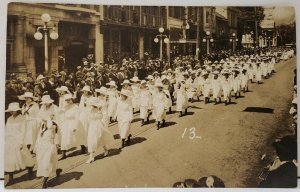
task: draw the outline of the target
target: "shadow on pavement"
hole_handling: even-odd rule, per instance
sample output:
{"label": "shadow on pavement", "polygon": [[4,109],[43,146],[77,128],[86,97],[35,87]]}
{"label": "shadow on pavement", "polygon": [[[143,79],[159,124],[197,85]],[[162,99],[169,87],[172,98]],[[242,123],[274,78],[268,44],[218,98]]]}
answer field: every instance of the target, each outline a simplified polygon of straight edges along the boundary
{"label": "shadow on pavement", "polygon": [[135,137],[131,139],[130,146],[141,143],[147,140],[146,138],[142,137]]}
{"label": "shadow on pavement", "polygon": [[119,155],[120,154],[122,150],[121,149],[113,148],[114,149],[109,149],[108,152],[108,156],[106,157],[104,157],[104,153],[100,154],[95,157],[95,161],[105,158],[108,158],[112,156]]}
{"label": "shadow on pavement", "polygon": [[274,109],[270,108],[256,107],[247,107],[247,108],[242,111],[245,112],[250,112],[265,113],[273,113]]}
{"label": "shadow on pavement", "polygon": [[195,112],[190,112],[188,111],[186,115],[193,115],[194,113]]}
{"label": "shadow on pavement", "polygon": [[197,109],[203,109],[203,108],[195,106],[190,106],[190,108]]}
{"label": "shadow on pavement", "polygon": [[164,127],[161,127],[161,129],[166,128],[173,125],[178,124],[176,122],[168,121],[167,122],[166,120],[165,125]]}
{"label": "shadow on pavement", "polygon": [[53,187],[57,185],[60,185],[69,181],[74,180],[72,179],[79,180],[83,174],[83,172],[70,172],[68,173],[62,174],[61,176],[57,178],[57,177],[53,179],[48,182],[48,187]]}
{"label": "shadow on pavement", "polygon": [[132,120],[132,123],[134,123],[142,120],[139,118],[134,118],[136,119]]}
{"label": "shadow on pavement", "polygon": [[33,171],[33,173],[31,177],[30,178],[27,172],[27,171],[25,171],[25,174],[19,177],[14,178],[14,183],[12,185],[8,185],[5,187],[14,188],[13,185],[23,182],[28,181],[36,180],[40,179],[36,177],[36,175],[37,171]]}

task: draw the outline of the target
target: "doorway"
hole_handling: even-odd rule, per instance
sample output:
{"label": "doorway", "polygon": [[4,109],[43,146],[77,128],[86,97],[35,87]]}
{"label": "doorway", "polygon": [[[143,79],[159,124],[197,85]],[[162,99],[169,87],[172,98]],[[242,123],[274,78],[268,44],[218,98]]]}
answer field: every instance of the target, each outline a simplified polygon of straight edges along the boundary
{"label": "doorway", "polygon": [[67,47],[65,47],[65,69],[68,71],[76,71],[77,66],[82,65],[82,59],[85,58],[86,58],[88,51],[88,47],[82,44],[78,45],[71,45]]}

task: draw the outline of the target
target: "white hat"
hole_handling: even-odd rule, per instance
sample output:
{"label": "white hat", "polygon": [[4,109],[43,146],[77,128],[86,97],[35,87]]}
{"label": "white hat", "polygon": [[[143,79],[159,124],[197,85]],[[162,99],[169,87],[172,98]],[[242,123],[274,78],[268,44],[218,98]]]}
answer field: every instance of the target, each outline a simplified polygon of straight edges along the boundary
{"label": "white hat", "polygon": [[104,95],[107,95],[107,88],[106,87],[102,87],[99,89],[95,89],[95,92],[97,92]]}
{"label": "white hat", "polygon": [[86,85],[85,85],[82,90],[83,91],[91,92],[90,86]]}
{"label": "white hat", "polygon": [[297,104],[297,97],[295,97],[292,101],[293,104]]}
{"label": "white hat", "polygon": [[156,82],[155,85],[157,87],[162,87],[163,89],[164,85],[160,82]]}
{"label": "white hat", "polygon": [[146,78],[146,79],[151,80],[155,79],[154,78],[152,75],[148,75]]}
{"label": "white hat", "polygon": [[69,93],[68,87],[64,86],[59,87],[61,88],[56,88],[56,91],[59,92],[68,92]]}
{"label": "white hat", "polygon": [[39,81],[46,78],[47,77],[42,76],[44,75],[40,75],[37,77],[37,81]]}
{"label": "white hat", "polygon": [[41,104],[47,104],[52,103],[55,101],[51,99],[50,96],[51,95],[44,95],[41,99],[41,101],[42,99]]}
{"label": "white hat", "polygon": [[101,103],[100,103],[98,98],[94,97],[91,97],[91,99],[90,97],[86,103],[91,106],[93,106],[100,107],[101,105]]}
{"label": "white hat", "polygon": [[64,100],[73,99],[73,98],[72,94],[65,94],[64,96]]}
{"label": "white hat", "polygon": [[31,98],[35,100],[36,99],[38,98],[34,97],[32,92],[26,92],[22,95],[17,97],[21,100],[25,100],[25,98]]}
{"label": "white hat", "polygon": [[129,80],[125,79],[123,82],[123,83],[120,84],[122,85],[127,84],[131,84]]}
{"label": "white hat", "polygon": [[144,79],[143,81],[142,79],[141,84],[146,84],[147,83]]}
{"label": "white hat", "polygon": [[130,80],[134,82],[139,82],[140,81],[138,77],[136,76],[135,76],[131,79]]}
{"label": "white hat", "polygon": [[19,103],[15,102],[11,102],[13,103],[10,103],[7,110],[4,111],[7,112],[17,111],[21,110],[20,105],[19,107]]}
{"label": "white hat", "polygon": [[116,82],[115,81],[111,81],[108,83],[105,84],[107,85],[117,87]]}
{"label": "white hat", "polygon": [[132,96],[130,91],[123,89],[122,89],[120,93],[119,91],[119,93],[128,97],[131,97]]}

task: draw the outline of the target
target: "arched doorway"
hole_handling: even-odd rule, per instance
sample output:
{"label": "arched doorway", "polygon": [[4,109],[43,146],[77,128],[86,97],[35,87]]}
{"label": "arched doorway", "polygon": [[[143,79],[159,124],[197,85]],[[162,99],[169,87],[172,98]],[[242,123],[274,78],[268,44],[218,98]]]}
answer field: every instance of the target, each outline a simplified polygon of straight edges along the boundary
{"label": "arched doorway", "polygon": [[65,52],[65,69],[68,71],[75,71],[77,66],[82,64],[82,59],[86,57],[88,53],[88,44],[86,44],[82,42],[72,42],[70,45],[64,48]]}

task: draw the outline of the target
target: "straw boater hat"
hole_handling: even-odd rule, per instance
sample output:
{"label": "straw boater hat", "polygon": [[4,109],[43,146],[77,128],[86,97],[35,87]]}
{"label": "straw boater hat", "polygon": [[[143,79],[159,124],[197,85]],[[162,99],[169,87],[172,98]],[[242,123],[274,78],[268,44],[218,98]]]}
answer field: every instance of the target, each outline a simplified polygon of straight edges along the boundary
{"label": "straw boater hat", "polygon": [[59,92],[68,92],[69,94],[70,90],[69,92],[68,87],[64,86],[59,87],[61,88],[56,88],[56,91]]}
{"label": "straw boater hat", "polygon": [[34,97],[32,92],[26,92],[22,95],[17,97],[21,100],[25,100],[27,98],[32,98],[34,100],[38,99],[36,98],[38,97]]}
{"label": "straw boater hat", "polygon": [[130,78],[131,81],[136,82],[140,82],[140,81],[137,76],[134,76],[131,80]]}
{"label": "straw boater hat", "polygon": [[121,85],[128,84],[130,85],[131,84],[129,80],[125,79],[123,82],[122,84],[121,82]]}
{"label": "straw boater hat", "polygon": [[107,95],[108,93],[107,92],[107,88],[106,87],[102,87],[99,89],[95,89],[95,92],[99,93],[103,95]]}
{"label": "straw boater hat", "polygon": [[123,89],[122,88],[121,92],[118,92],[122,95],[126,95],[124,96],[131,97],[132,96],[130,91]]}
{"label": "straw boater hat", "polygon": [[90,86],[86,85],[85,85],[82,90],[83,91],[91,92]]}
{"label": "straw boater hat", "polygon": [[108,83],[105,84],[107,85],[117,87],[116,82],[115,81],[111,81]]}
{"label": "straw boater hat", "polygon": [[144,79],[143,81],[142,79],[141,84],[147,84],[147,83]]}
{"label": "straw boater hat", "polygon": [[11,112],[20,111],[21,109],[19,105],[19,103],[15,102],[11,102],[13,103],[10,103],[7,110],[4,111],[7,112]]}
{"label": "straw boater hat", "polygon": [[55,101],[51,99],[50,96],[51,95],[44,95],[41,100],[42,100],[41,103],[42,104],[47,104],[52,103]]}

